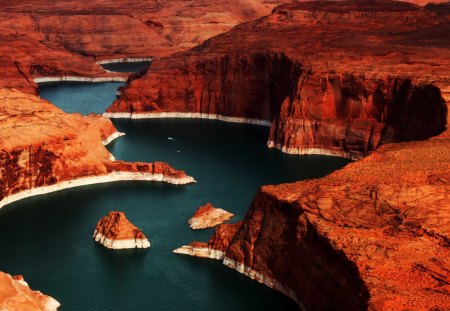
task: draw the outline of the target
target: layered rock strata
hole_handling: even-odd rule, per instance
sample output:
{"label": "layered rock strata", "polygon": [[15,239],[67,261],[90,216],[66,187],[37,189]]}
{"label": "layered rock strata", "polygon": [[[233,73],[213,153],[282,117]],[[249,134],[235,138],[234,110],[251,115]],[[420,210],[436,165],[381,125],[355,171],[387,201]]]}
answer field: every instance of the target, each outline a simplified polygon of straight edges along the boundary
{"label": "layered rock strata", "polygon": [[35,195],[42,194],[67,188],[91,184],[124,180],[162,181],[175,184],[184,184],[194,182],[193,178],[186,175],[183,171],[179,171],[162,162],[148,163],[133,163],[115,160],[103,145],[120,136],[109,119],[93,115],[89,116],[82,116],[78,114],[67,114],[46,101],[35,96],[26,94],[13,90],[0,89],[0,162],[1,166],[0,195],[0,207],[23,198]]}
{"label": "layered rock strata", "polygon": [[188,223],[192,229],[203,229],[213,227],[231,219],[235,215],[219,208],[216,208],[209,203],[208,203],[203,206],[200,206],[195,213],[193,217],[189,219]]}
{"label": "layered rock strata", "polygon": [[225,2],[214,0],[202,1],[201,5],[187,1],[171,0],[162,2],[151,0],[130,1],[95,0],[87,2],[37,0],[26,4],[21,1],[14,0],[0,3],[0,43],[0,68],[2,72],[0,87],[15,88],[28,93],[37,93],[37,86],[33,79],[73,77],[87,80],[100,78],[106,80],[126,79],[126,75],[106,72],[97,64],[111,61],[143,59],[159,57],[190,48],[213,36],[226,31],[236,25],[268,14],[276,5],[286,1],[280,0],[234,0]]}
{"label": "layered rock strata", "polygon": [[60,305],[58,301],[51,297],[43,294],[41,292],[32,290],[22,276],[12,276],[6,273],[0,272],[0,310],[4,310],[6,311],[10,310],[49,311],[56,311]]}
{"label": "layered rock strata", "polygon": [[101,218],[97,224],[93,236],[94,240],[107,248],[114,249],[144,248],[150,248],[150,242],[142,232],[141,230],[136,227],[128,220],[123,212],[112,211],[108,215]]}
{"label": "layered rock strata", "polygon": [[343,169],[321,179],[271,186],[262,187],[250,206],[242,225],[220,225],[208,243],[197,243],[181,248],[176,252],[195,256],[219,259],[226,265],[293,298],[303,308],[309,310],[328,310],[337,307],[344,310],[445,310],[450,308],[450,151],[450,132],[446,132],[428,141],[391,144],[383,146],[364,159],[348,165]]}
{"label": "layered rock strata", "polygon": [[[280,149],[284,152],[298,154],[327,154],[359,159],[384,143],[427,139],[445,130],[447,110],[445,102],[450,98],[449,60],[450,42],[447,35],[450,17],[444,4],[421,7],[413,4],[391,1],[315,1],[288,4],[277,7],[269,16],[237,26],[227,33],[217,36],[190,50],[154,60],[146,73],[128,81],[119,98],[107,111],[105,116],[138,118],[157,117],[185,117],[214,118],[272,124],[267,146]],[[235,38],[240,38],[238,46]]]}

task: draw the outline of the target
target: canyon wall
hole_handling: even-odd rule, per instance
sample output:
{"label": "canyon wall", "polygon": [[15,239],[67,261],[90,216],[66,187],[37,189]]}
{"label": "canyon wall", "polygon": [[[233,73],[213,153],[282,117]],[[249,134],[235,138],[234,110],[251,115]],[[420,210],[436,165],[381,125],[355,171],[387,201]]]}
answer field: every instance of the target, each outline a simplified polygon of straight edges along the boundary
{"label": "canyon wall", "polygon": [[193,182],[194,180],[182,171],[175,170],[165,163],[132,163],[121,161],[116,161],[103,145],[119,135],[110,120],[97,116],[90,116],[84,117],[78,114],[67,114],[53,105],[34,96],[25,94],[18,91],[2,89],[0,93],[0,172],[1,176],[0,185],[0,207],[11,202],[25,197],[49,192],[71,187],[95,183],[122,180],[155,180],[178,184]]}
{"label": "canyon wall", "polygon": [[271,124],[268,145],[289,153],[302,154],[314,153],[359,158],[385,143],[426,139],[445,131],[447,110],[445,100],[449,99],[450,81],[448,75],[450,61],[448,56],[450,45],[447,32],[450,21],[444,5],[421,7],[407,3],[383,1],[338,2],[316,1],[288,4],[278,7],[269,16],[237,26],[227,33],[217,36],[190,50],[155,60],[146,72],[129,80],[120,97],[107,111],[105,116],[140,118],[169,117],[201,117],[253,123]]}
{"label": "canyon wall", "polygon": [[177,252],[195,256],[219,259],[226,265],[293,298],[303,308],[309,310],[331,310],[336,308],[346,310],[446,310],[450,308],[450,222],[450,134],[448,130],[437,137],[427,141],[384,145],[362,160],[349,164],[343,169],[321,179],[271,186],[262,187],[253,201],[242,224],[219,226],[208,243],[194,243]]}

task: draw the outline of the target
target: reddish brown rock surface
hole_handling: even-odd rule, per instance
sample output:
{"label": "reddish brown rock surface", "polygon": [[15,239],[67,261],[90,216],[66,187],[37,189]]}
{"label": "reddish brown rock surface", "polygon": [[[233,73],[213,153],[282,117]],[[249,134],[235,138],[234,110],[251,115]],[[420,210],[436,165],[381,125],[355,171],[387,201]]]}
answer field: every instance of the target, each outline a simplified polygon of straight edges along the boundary
{"label": "reddish brown rock surface", "polygon": [[450,95],[450,40],[448,36],[450,17],[445,4],[422,7],[408,3],[384,1],[315,1],[281,5],[267,17],[240,25],[188,51],[179,53],[154,61],[145,75],[129,81],[120,98],[107,111],[112,113],[119,112],[131,113],[190,112],[273,121],[268,145],[290,153],[320,153],[341,155],[355,158],[365,155],[382,143],[426,139],[444,131],[447,108],[442,97],[449,99]]}
{"label": "reddish brown rock surface", "polygon": [[0,3],[0,68],[2,72],[0,87],[11,87],[32,93],[36,92],[36,84],[32,81],[32,77],[41,76],[59,76],[66,75],[96,77],[118,76],[118,74],[107,74],[93,60],[129,57],[158,57],[192,47],[215,35],[226,31],[239,23],[257,18],[269,13],[275,5],[286,1],[278,0],[234,0],[228,1],[206,0],[199,2],[172,0],[162,2],[153,0],[125,1],[100,0],[84,1],[59,1],[39,0],[26,3],[14,0]]}
{"label": "reddish brown rock surface", "polygon": [[128,220],[123,212],[112,211],[108,215],[101,218],[97,224],[93,236],[94,240],[108,248],[114,249],[135,248],[150,248],[150,243],[144,234]]}
{"label": "reddish brown rock surface", "polygon": [[31,290],[22,276],[12,276],[6,273],[0,272],[0,310],[11,311],[15,310],[34,311],[55,311],[60,305],[55,299],[40,292]]}
{"label": "reddish brown rock surface", "polygon": [[203,206],[200,206],[195,213],[193,217],[189,219],[188,223],[192,229],[201,229],[213,227],[226,221],[230,220],[233,216],[235,215],[219,208],[216,208],[209,203],[208,203]]}
{"label": "reddish brown rock surface", "polygon": [[111,155],[101,142],[116,132],[110,120],[97,116],[89,116],[85,117],[78,114],[67,114],[49,103],[33,95],[26,94],[13,90],[0,89],[0,172],[1,176],[0,185],[0,206],[24,197],[48,192],[84,184],[121,180],[158,180],[173,183],[184,183],[194,181],[182,171],[175,170],[165,163],[133,163],[111,160]]}
{"label": "reddish brown rock surface", "polygon": [[223,252],[224,263],[269,285],[281,284],[291,297],[304,304],[308,310],[319,310],[332,309],[337,305],[346,310],[448,310],[450,306],[450,135],[448,131],[428,141],[385,145],[369,156],[321,179],[274,186],[263,186],[252,204],[240,229],[235,233],[219,226],[215,234],[203,248]]}

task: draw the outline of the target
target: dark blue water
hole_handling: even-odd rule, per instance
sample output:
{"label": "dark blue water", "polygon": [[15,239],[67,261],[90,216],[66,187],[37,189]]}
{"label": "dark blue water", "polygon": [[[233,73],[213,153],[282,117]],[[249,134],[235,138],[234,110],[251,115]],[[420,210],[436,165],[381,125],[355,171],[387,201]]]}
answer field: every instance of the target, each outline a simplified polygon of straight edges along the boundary
{"label": "dark blue water", "polygon": [[[298,307],[288,298],[224,266],[220,262],[173,254],[171,250],[195,240],[207,241],[213,230],[192,231],[186,223],[199,205],[209,202],[236,214],[234,221],[242,219],[259,186],[322,176],[346,164],[347,160],[321,156],[290,156],[266,148],[267,128],[257,126],[234,124],[208,120],[130,120],[114,121],[117,128],[127,134],[111,144],[109,148],[118,159],[134,161],[165,161],[195,177],[198,183],[184,187],[160,183],[126,182],[82,187],[24,200],[0,209],[0,270],[15,274],[23,274],[31,286],[51,295],[62,303],[62,310],[294,310]],[[96,222],[111,210],[123,210],[129,219],[147,235],[152,245],[150,249],[113,251],[104,248],[91,239]],[[83,91],[67,94],[60,92],[52,99],[60,106],[71,96],[72,109],[76,110],[79,95],[83,98],[92,92],[91,96],[98,96],[95,84],[85,84]]]}
{"label": "dark blue water", "polygon": [[144,61],[142,62],[129,62],[115,63],[103,64],[101,65],[104,69],[115,72],[138,72],[147,69],[150,63],[149,61]]}

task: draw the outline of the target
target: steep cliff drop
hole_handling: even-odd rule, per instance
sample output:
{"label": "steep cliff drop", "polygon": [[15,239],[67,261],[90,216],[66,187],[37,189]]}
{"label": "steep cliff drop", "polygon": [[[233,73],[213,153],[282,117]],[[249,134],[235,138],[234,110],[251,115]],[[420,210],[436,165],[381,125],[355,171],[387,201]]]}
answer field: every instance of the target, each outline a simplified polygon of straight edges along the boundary
{"label": "steep cliff drop", "polygon": [[150,242],[142,232],[141,230],[136,227],[128,220],[123,212],[116,212],[114,211],[109,213],[109,215],[102,217],[97,224],[93,236],[94,240],[107,248],[114,249],[143,248],[150,248]]}
{"label": "steep cliff drop", "polygon": [[162,162],[148,163],[132,163],[115,160],[102,143],[107,143],[121,135],[116,130],[110,120],[96,116],[90,116],[84,117],[78,114],[67,114],[49,103],[33,95],[26,94],[13,90],[0,89],[0,149],[1,177],[0,186],[0,207],[12,202],[34,195],[43,194],[67,188],[91,184],[124,180],[162,181],[175,184],[184,184],[194,182],[194,179]]}
{"label": "steep cliff drop", "polygon": [[242,224],[219,226],[207,244],[197,242],[179,249],[175,252],[196,256],[220,259],[226,265],[291,297],[307,310],[332,310],[338,305],[341,310],[446,310],[450,308],[450,221],[450,130],[428,141],[392,144],[381,147],[366,158],[351,164],[341,170],[321,179],[274,186],[262,187],[253,202]]}
{"label": "steep cliff drop", "polygon": [[30,2],[25,5],[22,1],[13,0],[0,2],[0,43],[0,66],[2,74],[0,81],[0,87],[14,88],[29,93],[37,94],[37,86],[34,79],[45,80],[71,79],[92,81],[109,80],[127,80],[127,75],[106,72],[96,63],[107,60],[152,58],[164,56],[190,48],[217,34],[225,32],[237,24],[267,15],[277,5],[288,1],[280,0],[232,0],[228,1],[206,0],[199,5],[190,1],[168,0],[163,2],[154,0],[143,1],[127,0],[118,1],[106,0],[97,0],[76,2],[40,0]]}
{"label": "steep cliff drop", "polygon": [[190,50],[155,60],[145,74],[129,80],[120,97],[105,113],[106,117],[145,118],[176,117],[221,119],[226,121],[256,123],[271,126],[268,145],[288,153],[301,154],[325,154],[358,159],[386,143],[426,139],[445,131],[447,108],[444,100],[450,99],[450,70],[448,29],[450,14],[445,13],[445,4],[422,7],[408,3],[388,1],[315,1],[286,4],[277,8],[269,16],[237,26],[227,33],[217,36]]}
{"label": "steep cliff drop", "polygon": [[54,298],[45,295],[38,291],[31,290],[22,276],[12,276],[6,273],[0,272],[0,310],[10,311],[8,310],[18,310],[41,311],[56,311],[60,305]]}
{"label": "steep cliff drop", "polygon": [[195,213],[193,217],[189,219],[188,223],[192,229],[203,229],[213,227],[231,219],[235,215],[219,208],[216,208],[209,203],[208,203],[203,206],[200,206]]}

